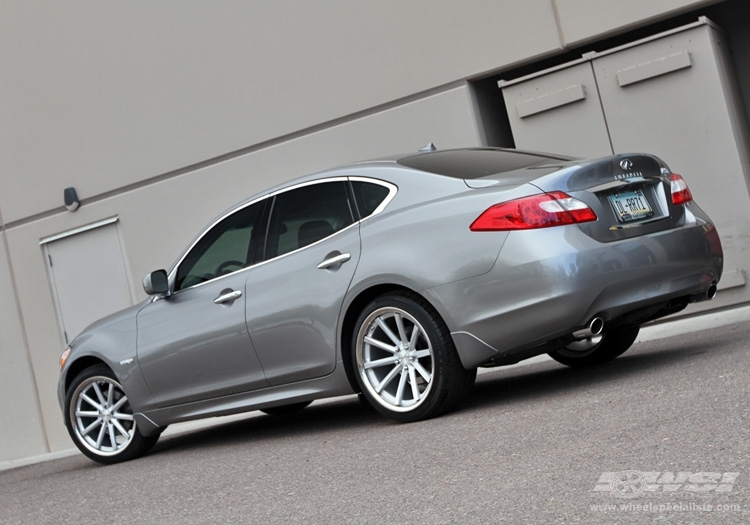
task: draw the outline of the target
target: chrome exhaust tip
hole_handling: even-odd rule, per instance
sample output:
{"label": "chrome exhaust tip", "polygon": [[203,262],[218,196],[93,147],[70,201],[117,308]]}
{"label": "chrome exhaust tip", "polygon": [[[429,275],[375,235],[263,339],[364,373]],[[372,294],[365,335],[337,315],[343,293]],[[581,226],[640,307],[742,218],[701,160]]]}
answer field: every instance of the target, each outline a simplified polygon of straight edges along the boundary
{"label": "chrome exhaust tip", "polygon": [[704,301],[711,300],[716,297],[717,291],[717,285],[714,281],[704,293],[695,294],[687,298],[690,303],[700,302]]}
{"label": "chrome exhaust tip", "polygon": [[593,337],[599,335],[603,332],[604,324],[604,320],[600,317],[593,317],[585,328],[577,331],[572,334],[574,338],[579,339],[585,339]]}

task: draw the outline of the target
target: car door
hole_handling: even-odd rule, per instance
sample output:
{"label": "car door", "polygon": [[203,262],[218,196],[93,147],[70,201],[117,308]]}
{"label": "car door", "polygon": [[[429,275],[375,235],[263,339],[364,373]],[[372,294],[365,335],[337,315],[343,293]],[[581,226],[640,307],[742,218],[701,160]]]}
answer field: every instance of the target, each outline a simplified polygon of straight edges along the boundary
{"label": "car door", "polygon": [[332,372],[335,366],[338,321],[343,299],[351,281],[360,256],[359,231],[350,206],[346,179],[339,178],[316,182],[281,192],[273,197],[267,244],[264,253],[265,262],[252,269],[247,282],[247,325],[268,382],[275,385],[319,377]]}
{"label": "car door", "polygon": [[247,331],[245,319],[245,285],[264,233],[263,223],[265,199],[229,213],[208,229],[185,255],[169,275],[171,295],[155,300],[138,313],[138,358],[142,372],[158,406],[169,406],[256,389],[267,385],[263,372]]}

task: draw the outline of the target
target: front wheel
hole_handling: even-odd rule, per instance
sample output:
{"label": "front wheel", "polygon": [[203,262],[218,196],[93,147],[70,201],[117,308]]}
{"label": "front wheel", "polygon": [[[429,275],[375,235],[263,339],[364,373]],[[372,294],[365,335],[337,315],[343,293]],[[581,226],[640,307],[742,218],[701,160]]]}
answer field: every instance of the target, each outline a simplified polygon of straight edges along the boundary
{"label": "front wheel", "polygon": [[67,391],[66,398],[65,423],[72,440],[82,453],[94,461],[106,464],[112,464],[136,458],[149,450],[158,440],[159,435],[145,437],[138,431],[133,412],[125,392],[109,368],[102,366],[94,366],[83,371],[75,378]]}
{"label": "front wheel", "polygon": [[589,366],[603,363],[614,359],[629,349],[635,341],[639,333],[640,325],[627,325],[607,330],[600,335],[574,342],[556,350],[549,352],[550,357],[563,364],[573,367]]}
{"label": "front wheel", "polygon": [[476,377],[476,369],[466,370],[461,364],[449,332],[443,321],[425,300],[413,294],[392,293],[377,298],[362,311],[356,324],[352,346],[357,372],[356,376],[363,395],[371,405],[383,415],[400,422],[410,422],[431,418],[455,408],[469,393]]}

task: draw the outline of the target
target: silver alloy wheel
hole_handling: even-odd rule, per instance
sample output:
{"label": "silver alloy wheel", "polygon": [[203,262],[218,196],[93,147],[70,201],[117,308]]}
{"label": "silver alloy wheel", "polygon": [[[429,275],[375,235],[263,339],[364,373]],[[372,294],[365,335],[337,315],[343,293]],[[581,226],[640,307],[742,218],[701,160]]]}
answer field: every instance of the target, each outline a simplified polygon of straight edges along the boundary
{"label": "silver alloy wheel", "polygon": [[127,448],[135,436],[136,426],[131,408],[127,398],[120,384],[109,377],[98,375],[86,379],[77,387],[72,396],[73,402],[69,405],[70,415],[70,420],[74,425],[76,437],[83,446],[98,456],[113,456]]}
{"label": "silver alloy wheel", "polygon": [[375,400],[387,409],[398,412],[407,412],[415,409],[427,398],[433,385],[434,366],[434,355],[431,342],[426,332],[417,319],[404,310],[394,307],[385,307],[374,310],[362,323],[356,341],[356,354],[358,370],[364,385]]}

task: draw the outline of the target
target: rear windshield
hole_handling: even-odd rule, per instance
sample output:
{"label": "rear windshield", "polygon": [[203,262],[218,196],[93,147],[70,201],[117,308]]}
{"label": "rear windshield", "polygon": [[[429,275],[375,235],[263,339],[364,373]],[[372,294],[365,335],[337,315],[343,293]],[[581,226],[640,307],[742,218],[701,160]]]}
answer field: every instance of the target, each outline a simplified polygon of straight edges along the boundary
{"label": "rear windshield", "polygon": [[515,151],[495,149],[469,149],[465,150],[447,150],[427,153],[404,158],[397,162],[404,166],[419,170],[461,179],[475,179],[556,161],[566,161],[572,159],[559,156],[549,156]]}

